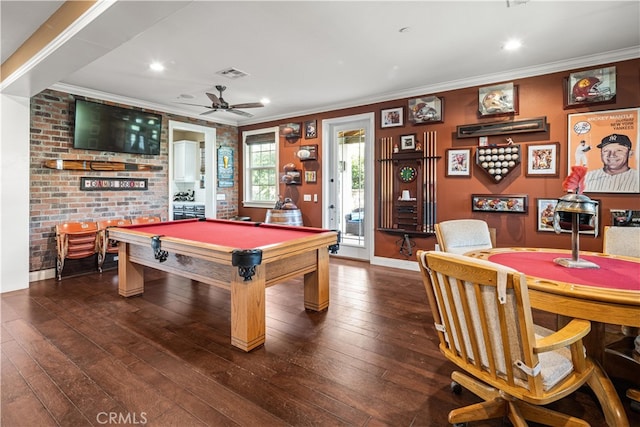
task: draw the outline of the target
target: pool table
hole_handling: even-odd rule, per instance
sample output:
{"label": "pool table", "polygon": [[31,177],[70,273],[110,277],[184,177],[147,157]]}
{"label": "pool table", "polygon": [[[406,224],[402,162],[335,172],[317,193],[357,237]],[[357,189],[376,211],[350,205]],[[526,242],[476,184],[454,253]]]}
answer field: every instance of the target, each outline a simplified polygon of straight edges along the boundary
{"label": "pool table", "polygon": [[150,267],[230,290],[231,300],[231,344],[245,351],[249,351],[265,343],[265,291],[267,287],[304,273],[304,308],[320,312],[329,306],[329,252],[338,251],[338,232],[323,229],[251,222],[207,219],[195,219],[108,228],[108,238],[119,242],[118,274],[119,278],[119,294],[126,297],[142,294],[144,290],[144,266]]}

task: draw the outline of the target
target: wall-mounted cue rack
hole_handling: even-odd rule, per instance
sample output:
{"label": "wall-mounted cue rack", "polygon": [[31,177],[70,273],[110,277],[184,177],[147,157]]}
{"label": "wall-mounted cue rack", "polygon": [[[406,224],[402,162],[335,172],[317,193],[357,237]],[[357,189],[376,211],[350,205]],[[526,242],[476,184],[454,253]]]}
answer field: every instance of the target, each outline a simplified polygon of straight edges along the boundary
{"label": "wall-mounted cue rack", "polygon": [[417,149],[405,150],[397,150],[397,145],[393,142],[393,137],[381,138],[379,158],[381,179],[380,188],[379,231],[412,235],[432,235],[434,231],[434,225],[436,221],[436,163],[439,156],[436,156],[436,132],[424,132],[422,141],[417,142]]}

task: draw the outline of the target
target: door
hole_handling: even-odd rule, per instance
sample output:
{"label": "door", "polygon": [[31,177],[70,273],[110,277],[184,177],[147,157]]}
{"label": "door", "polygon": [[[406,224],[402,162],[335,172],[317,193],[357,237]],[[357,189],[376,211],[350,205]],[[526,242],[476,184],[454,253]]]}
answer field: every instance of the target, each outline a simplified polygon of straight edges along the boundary
{"label": "door", "polygon": [[342,239],[338,256],[360,259],[369,261],[373,253],[372,243],[373,217],[372,199],[373,187],[373,138],[373,113],[323,121],[323,157],[327,160],[323,166],[323,176],[328,177],[324,184],[323,205],[324,210],[323,221],[324,227],[341,231]]}
{"label": "door", "polygon": [[[177,192],[193,191],[195,200],[205,206],[204,215],[208,218],[216,218],[217,212],[217,182],[216,171],[214,167],[217,163],[215,147],[216,147],[216,129],[193,124],[174,121],[169,121],[169,187],[169,209],[168,218],[174,219],[174,207],[179,210],[181,205],[172,203]],[[190,165],[194,170],[191,178],[187,181],[176,179],[175,161],[174,142],[179,144],[181,140],[187,140],[194,141],[190,151],[195,163]],[[176,213],[175,217],[180,219],[180,213]]]}

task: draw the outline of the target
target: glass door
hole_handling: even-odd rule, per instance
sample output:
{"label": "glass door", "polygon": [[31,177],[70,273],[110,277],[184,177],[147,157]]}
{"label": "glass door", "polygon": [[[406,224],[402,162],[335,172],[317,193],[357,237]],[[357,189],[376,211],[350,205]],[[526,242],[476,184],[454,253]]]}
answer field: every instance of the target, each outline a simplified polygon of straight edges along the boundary
{"label": "glass door", "polygon": [[340,230],[342,239],[338,256],[369,260],[372,252],[370,247],[372,224],[372,213],[370,195],[372,191],[372,180],[370,176],[367,180],[367,172],[373,169],[367,164],[371,158],[372,137],[370,130],[373,126],[368,119],[355,119],[333,123],[329,120],[322,126],[326,131],[327,140],[324,153],[328,153],[328,181],[327,207],[326,212],[329,228]]}

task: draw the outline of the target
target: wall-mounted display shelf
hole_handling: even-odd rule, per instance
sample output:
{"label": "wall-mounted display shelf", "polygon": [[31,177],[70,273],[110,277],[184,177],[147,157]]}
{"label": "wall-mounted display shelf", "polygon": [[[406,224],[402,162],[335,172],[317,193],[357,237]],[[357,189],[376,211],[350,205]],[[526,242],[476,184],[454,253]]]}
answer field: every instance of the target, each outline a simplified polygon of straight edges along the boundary
{"label": "wall-mounted display shelf", "polygon": [[436,132],[424,132],[423,144],[417,144],[415,150],[404,150],[394,153],[394,142],[392,137],[382,138],[380,146],[380,174],[381,178],[380,191],[379,230],[387,232],[415,235],[430,235],[434,233],[435,216],[435,180],[436,162],[439,157],[435,155],[436,151]]}

